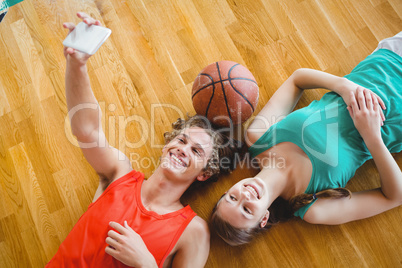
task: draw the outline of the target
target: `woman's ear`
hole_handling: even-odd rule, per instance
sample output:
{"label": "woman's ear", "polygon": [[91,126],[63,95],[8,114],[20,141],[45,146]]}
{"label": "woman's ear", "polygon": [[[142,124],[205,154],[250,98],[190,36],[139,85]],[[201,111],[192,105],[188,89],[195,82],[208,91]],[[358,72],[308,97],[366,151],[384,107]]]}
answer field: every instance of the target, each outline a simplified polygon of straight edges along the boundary
{"label": "woman's ear", "polygon": [[263,228],[265,227],[268,221],[269,217],[269,211],[267,210],[265,214],[261,220],[260,223],[260,227]]}

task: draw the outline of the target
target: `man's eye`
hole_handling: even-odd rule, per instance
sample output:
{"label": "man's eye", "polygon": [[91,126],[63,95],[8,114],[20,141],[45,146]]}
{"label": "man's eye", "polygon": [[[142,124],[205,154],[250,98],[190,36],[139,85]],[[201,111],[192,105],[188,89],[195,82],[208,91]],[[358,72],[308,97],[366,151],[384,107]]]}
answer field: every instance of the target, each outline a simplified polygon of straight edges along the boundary
{"label": "man's eye", "polygon": [[199,156],[201,155],[199,151],[200,150],[194,149],[193,148],[193,152]]}
{"label": "man's eye", "polygon": [[232,201],[236,201],[236,198],[232,195],[231,194],[230,198]]}
{"label": "man's eye", "polygon": [[180,138],[178,138],[178,140],[180,143],[184,143],[184,140]]}

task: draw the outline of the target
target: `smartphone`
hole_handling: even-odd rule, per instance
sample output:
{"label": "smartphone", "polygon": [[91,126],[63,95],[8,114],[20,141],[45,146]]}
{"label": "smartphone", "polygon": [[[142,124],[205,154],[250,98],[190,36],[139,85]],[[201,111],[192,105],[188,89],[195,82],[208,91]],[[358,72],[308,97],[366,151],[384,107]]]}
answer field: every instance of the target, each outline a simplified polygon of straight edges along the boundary
{"label": "smartphone", "polygon": [[85,22],[80,22],[70,34],[66,38],[63,42],[64,47],[70,47],[82,52],[86,53],[90,55],[93,55],[107,39],[111,35],[111,30],[107,28],[95,25],[88,26]]}

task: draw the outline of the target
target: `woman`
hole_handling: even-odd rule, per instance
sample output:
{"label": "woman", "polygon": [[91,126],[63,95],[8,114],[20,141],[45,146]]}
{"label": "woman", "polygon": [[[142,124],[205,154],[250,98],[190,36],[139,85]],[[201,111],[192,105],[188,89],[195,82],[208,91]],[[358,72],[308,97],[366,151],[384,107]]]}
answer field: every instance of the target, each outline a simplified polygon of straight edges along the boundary
{"label": "woman", "polygon": [[[226,242],[232,245],[239,245],[249,242],[255,234],[277,222],[297,216],[310,223],[321,224],[340,224],[373,216],[398,206],[402,205],[402,174],[391,153],[402,151],[402,113],[399,108],[402,103],[402,32],[393,37],[382,41],[377,49],[344,78],[309,69],[300,69],[294,72],[275,93],[247,130],[247,142],[250,154],[258,160],[261,171],[255,177],[242,180],[229,189],[218,202],[211,217],[211,225]],[[353,193],[343,187],[354,174],[357,168],[373,157],[381,179],[381,188]],[[321,100],[312,102],[309,106],[291,113],[304,89],[325,88],[333,91],[324,95]]]}

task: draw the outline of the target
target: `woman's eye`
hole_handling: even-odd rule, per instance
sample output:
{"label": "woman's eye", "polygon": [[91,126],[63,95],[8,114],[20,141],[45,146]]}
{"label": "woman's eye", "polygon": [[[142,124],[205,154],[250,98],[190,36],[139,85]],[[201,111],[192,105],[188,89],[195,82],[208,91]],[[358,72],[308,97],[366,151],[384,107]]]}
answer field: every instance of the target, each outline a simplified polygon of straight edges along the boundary
{"label": "woman's eye", "polygon": [[251,214],[251,210],[247,209],[249,208],[244,207],[244,211],[249,214]]}
{"label": "woman's eye", "polygon": [[196,149],[194,149],[193,152],[199,156],[200,156],[200,152]]}
{"label": "woman's eye", "polygon": [[180,143],[184,143],[184,140],[180,138],[178,138],[178,140]]}
{"label": "woman's eye", "polygon": [[231,195],[230,198],[232,201],[236,201],[236,198],[235,197]]}

